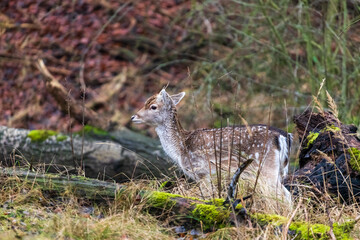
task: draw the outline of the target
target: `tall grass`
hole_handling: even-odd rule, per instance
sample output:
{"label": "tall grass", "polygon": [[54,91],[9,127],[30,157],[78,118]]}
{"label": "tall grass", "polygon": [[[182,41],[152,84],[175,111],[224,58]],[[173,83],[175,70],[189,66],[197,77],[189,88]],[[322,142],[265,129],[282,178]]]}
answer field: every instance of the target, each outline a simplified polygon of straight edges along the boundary
{"label": "tall grass", "polygon": [[[350,117],[359,115],[360,109],[359,101],[360,91],[359,69],[360,63],[359,52],[360,41],[358,35],[358,17],[360,9],[356,3],[350,5],[345,1],[332,0],[328,1],[294,1],[290,0],[272,1],[250,1],[230,0],[222,1],[211,0],[201,2],[193,1],[191,9],[184,18],[174,20],[177,25],[186,18],[186,28],[191,39],[205,45],[200,55],[194,57],[196,62],[192,65],[192,79],[197,82],[200,90],[206,92],[203,96],[207,100],[229,94],[238,95],[236,100],[244,111],[243,115],[252,122],[257,118],[264,117],[261,112],[267,105],[260,99],[256,100],[259,94],[265,94],[273,103],[275,111],[281,111],[285,99],[292,110],[291,115],[304,109],[311,100],[311,96],[316,94],[317,89],[322,79],[326,78],[326,88],[335,99],[339,107],[341,119],[349,122],[355,119]],[[234,106],[233,102],[235,98],[228,97],[223,103],[229,106]],[[274,114],[274,121],[279,121],[278,125],[284,126],[284,122]],[[255,101],[258,109],[247,106],[249,101]],[[326,96],[322,95],[319,100],[326,101]]]}

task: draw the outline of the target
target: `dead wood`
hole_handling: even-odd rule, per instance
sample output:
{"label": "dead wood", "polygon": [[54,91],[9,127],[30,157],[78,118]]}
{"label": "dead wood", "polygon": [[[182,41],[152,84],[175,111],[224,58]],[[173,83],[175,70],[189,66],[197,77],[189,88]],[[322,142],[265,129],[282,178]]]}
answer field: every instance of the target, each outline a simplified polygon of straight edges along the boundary
{"label": "dead wood", "polygon": [[[30,184],[30,186],[39,188],[43,191],[51,191],[53,195],[62,195],[66,192],[71,192],[72,195],[89,200],[98,200],[117,199],[122,194],[128,194],[128,197],[133,197],[134,203],[140,202],[139,197],[145,204],[145,208],[149,210],[152,214],[168,219],[171,217],[173,223],[192,226],[198,225],[201,221],[205,230],[216,228],[230,224],[234,221],[235,214],[229,206],[223,206],[223,200],[220,199],[215,201],[211,200],[207,201],[194,198],[188,198],[180,195],[154,191],[148,191],[140,190],[135,193],[131,191],[126,191],[127,187],[113,182],[108,182],[76,176],[45,173],[40,173],[28,170],[12,168],[0,168],[0,183],[5,184],[11,182]],[[244,211],[242,211],[242,218],[245,217]],[[211,217],[206,215],[211,214]]]}
{"label": "dead wood", "polygon": [[360,202],[360,172],[356,165],[351,164],[351,159],[355,157],[350,151],[351,148],[360,150],[360,139],[356,136],[357,128],[353,125],[345,125],[330,112],[324,112],[316,113],[307,111],[294,117],[294,120],[301,144],[299,158],[299,169],[295,171],[294,175],[289,177],[286,184],[289,186],[297,185],[298,183],[307,184],[315,186],[317,190],[317,194],[326,192],[344,202]]}
{"label": "dead wood", "polygon": [[69,135],[63,134],[59,134],[46,136],[46,132],[38,131],[39,139],[32,139],[31,136],[32,131],[22,129],[8,128],[0,125],[0,166],[26,166],[41,167],[53,172],[65,172],[76,173],[82,158],[85,175],[89,177],[105,179],[112,179],[118,181],[125,181],[130,179],[145,178],[161,178],[174,175],[173,171],[177,169],[168,161],[158,141],[141,135],[125,129],[115,131],[111,133],[105,132],[87,131],[83,140],[81,134],[73,134],[72,139]]}
{"label": "dead wood", "polygon": [[114,182],[108,182],[72,175],[47,174],[37,172],[23,169],[11,168],[0,168],[0,182],[9,181],[13,181],[25,183],[29,183],[32,185],[36,184],[41,190],[45,190],[57,192],[58,194],[62,194],[69,191],[76,196],[83,197],[87,199],[93,200],[106,199],[114,199],[119,191],[123,191],[124,186]]}
{"label": "dead wood", "polygon": [[[185,226],[188,230],[198,227],[206,231],[232,225],[243,226],[251,222],[260,226],[273,225],[278,227],[288,223],[286,230],[293,224],[295,226],[303,222],[291,222],[285,217],[274,215],[270,215],[255,213],[247,213],[245,209],[240,206],[237,210],[224,203],[224,199],[203,200],[186,197],[180,195],[163,192],[139,189],[134,191],[125,186],[112,182],[108,182],[76,176],[42,173],[22,169],[10,168],[0,168],[0,182],[3,187],[22,184],[45,191],[50,192],[49,196],[75,196],[85,200],[93,200],[106,202],[119,201],[123,195],[128,199],[133,199],[134,204],[143,204],[143,210],[147,211],[161,219],[166,219],[168,223]],[[358,218],[337,226],[337,236],[350,233],[359,219]],[[284,231],[283,235],[298,236],[302,230]],[[320,224],[316,224],[317,227],[325,227],[326,225]],[[311,224],[308,229],[312,230]],[[275,216],[277,220],[272,220]],[[299,202],[298,207],[302,204]]]}

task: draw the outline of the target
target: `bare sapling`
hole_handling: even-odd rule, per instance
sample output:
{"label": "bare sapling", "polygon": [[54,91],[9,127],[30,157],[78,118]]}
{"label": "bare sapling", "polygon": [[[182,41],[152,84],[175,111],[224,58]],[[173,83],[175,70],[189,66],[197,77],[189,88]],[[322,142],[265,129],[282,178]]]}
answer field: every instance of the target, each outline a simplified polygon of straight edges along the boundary
{"label": "bare sapling", "polygon": [[[282,183],[288,172],[289,156],[292,139],[292,135],[282,130],[270,126],[258,124],[254,125],[239,126],[210,129],[199,129],[188,131],[183,128],[179,120],[176,107],[185,95],[184,91],[174,95],[169,95],[164,88],[159,93],[152,96],[146,100],[144,107],[130,118],[135,123],[144,123],[155,127],[156,132],[160,139],[163,148],[166,153],[183,171],[188,177],[198,182],[203,181],[209,183],[214,176],[219,176],[216,171],[221,167],[220,171],[234,173],[242,163],[249,159],[254,160],[241,176],[242,180],[250,180],[253,184],[258,177],[264,190],[273,197],[291,205],[291,194]],[[224,179],[225,182],[227,175],[223,173]],[[230,151],[228,145],[232,146]]]}

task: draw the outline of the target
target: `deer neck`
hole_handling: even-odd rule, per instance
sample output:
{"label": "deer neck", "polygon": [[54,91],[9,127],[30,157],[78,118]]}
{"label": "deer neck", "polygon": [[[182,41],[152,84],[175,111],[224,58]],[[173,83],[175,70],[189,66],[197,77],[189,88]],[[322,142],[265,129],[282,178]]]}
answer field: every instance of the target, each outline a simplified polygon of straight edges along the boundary
{"label": "deer neck", "polygon": [[163,124],[156,127],[155,129],[160,139],[163,148],[167,155],[175,162],[182,166],[182,158],[187,151],[186,147],[185,142],[186,131],[182,127],[178,119],[176,111],[173,111],[171,115]]}

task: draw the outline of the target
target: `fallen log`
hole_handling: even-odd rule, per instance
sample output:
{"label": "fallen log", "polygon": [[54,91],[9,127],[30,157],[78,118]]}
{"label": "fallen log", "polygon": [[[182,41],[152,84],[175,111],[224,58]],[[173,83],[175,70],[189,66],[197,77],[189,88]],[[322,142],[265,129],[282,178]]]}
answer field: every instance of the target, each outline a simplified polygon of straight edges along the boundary
{"label": "fallen log", "polygon": [[95,200],[104,199],[114,199],[117,193],[126,188],[124,186],[114,182],[107,182],[75,175],[67,175],[65,176],[57,174],[41,173],[33,171],[23,169],[9,168],[0,168],[0,182],[3,182],[3,186],[5,181],[9,182],[14,181],[19,181],[24,183],[28,183],[35,184],[40,187],[41,190],[53,191],[59,193],[64,193],[68,191],[76,196],[80,196],[87,199]]}
{"label": "fallen log", "polygon": [[[357,128],[353,125],[348,125],[342,124],[338,118],[329,112],[324,112],[316,113],[308,111],[294,117],[294,121],[300,141],[299,168],[294,174],[287,179],[286,183],[289,187],[300,184],[298,183],[314,186],[318,190],[314,193],[318,195],[326,192],[343,202],[360,202],[360,140],[357,135]],[[295,194],[299,190],[295,187]]]}
{"label": "fallen log", "polygon": [[11,168],[0,168],[0,182],[2,186],[9,186],[11,182],[27,184],[32,187],[36,187],[43,191],[51,191],[55,194],[62,195],[66,192],[79,197],[85,200],[106,200],[107,204],[109,199],[115,201],[123,194],[128,195],[134,199],[134,203],[140,204],[141,201],[145,208],[142,208],[161,218],[167,218],[171,224],[182,225],[189,229],[200,227],[206,231],[233,225],[237,223],[238,227],[244,226],[250,221],[260,227],[265,226],[269,224],[279,229],[283,226],[289,224],[289,231],[283,235],[289,235],[296,239],[308,239],[310,231],[312,236],[318,236],[319,238],[328,239],[331,229],[336,237],[340,239],[346,239],[354,228],[360,218],[348,221],[342,224],[334,223],[331,227],[323,224],[311,224],[307,222],[291,222],[288,218],[281,216],[272,214],[252,213],[247,213],[243,207],[239,204],[234,210],[229,204],[224,204],[225,200],[223,199],[202,200],[164,192],[145,190],[140,190],[134,193],[133,191],[127,191],[127,187],[113,182],[107,182],[76,176],[38,173],[34,171]]}
{"label": "fallen log", "polygon": [[109,133],[96,128],[86,126],[84,130],[85,134],[83,139],[81,133],[77,134],[68,135],[46,130],[29,130],[9,128],[0,125],[0,164],[3,166],[25,166],[32,167],[43,166],[47,172],[68,172],[77,174],[81,165],[86,175],[84,176],[102,179],[112,179],[120,182],[138,178],[161,178],[174,175],[174,165],[168,161],[158,141],[124,129]]}
{"label": "fallen log", "polygon": [[[145,205],[152,214],[168,218],[174,217],[173,223],[185,225],[196,225],[201,221],[204,229],[208,230],[214,228],[225,227],[235,216],[228,205],[224,206],[224,199],[208,200],[204,200],[158,191],[141,190],[134,194],[132,191],[126,191],[127,187],[114,182],[107,182],[80,176],[43,173],[28,170],[13,168],[0,168],[0,183],[4,186],[12,182],[27,184],[33,187],[37,187],[44,191],[51,191],[56,197],[56,194],[61,195],[67,192],[75,196],[90,200],[110,199],[115,200],[122,194],[132,194],[135,202],[145,201]],[[142,200],[139,201],[139,196]]]}

